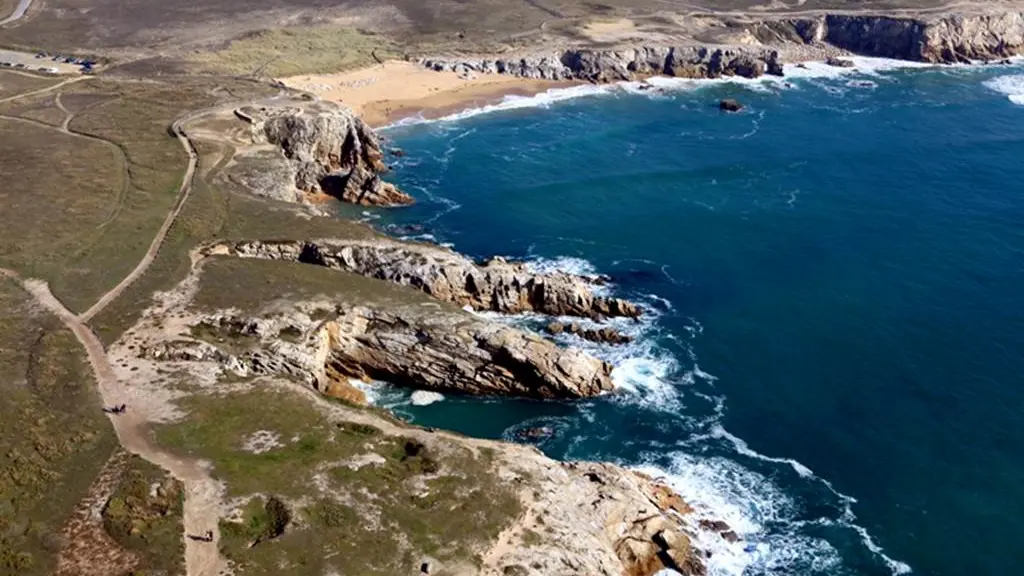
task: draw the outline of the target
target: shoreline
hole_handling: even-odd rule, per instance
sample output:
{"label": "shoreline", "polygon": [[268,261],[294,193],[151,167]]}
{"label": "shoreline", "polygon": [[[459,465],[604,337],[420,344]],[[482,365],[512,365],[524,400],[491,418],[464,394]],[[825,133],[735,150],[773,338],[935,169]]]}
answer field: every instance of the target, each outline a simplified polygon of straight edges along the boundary
{"label": "shoreline", "polygon": [[466,109],[498,103],[508,96],[530,97],[554,88],[567,88],[583,83],[579,81],[556,81],[531,79],[499,74],[463,74],[430,70],[416,63],[392,60],[370,67],[342,73],[294,76],[280,79],[287,87],[312,93],[321,99],[349,107],[371,127],[381,128],[409,118],[437,119]]}
{"label": "shoreline", "polygon": [[1024,60],[1022,56],[1011,57],[1000,62],[980,62],[947,64],[845,54],[840,58],[853,63],[851,67],[839,67],[826,64],[825,58],[806,57],[784,63],[785,74],[781,76],[765,74],[757,77],[725,76],[714,78],[681,78],[656,74],[638,75],[634,79],[609,82],[590,82],[579,80],[541,80],[500,73],[460,73],[433,70],[413,62],[394,61],[343,73],[297,76],[280,79],[287,87],[312,93],[321,99],[348,107],[369,126],[378,131],[412,119],[427,121],[442,119],[470,110],[485,108],[501,104],[508,96],[530,98],[551,91],[560,92],[577,88],[582,96],[588,86],[599,92],[633,84],[642,84],[660,93],[681,86],[697,86],[728,82],[745,83],[772,82],[785,83],[796,79],[895,69],[1013,65],[1018,67]]}

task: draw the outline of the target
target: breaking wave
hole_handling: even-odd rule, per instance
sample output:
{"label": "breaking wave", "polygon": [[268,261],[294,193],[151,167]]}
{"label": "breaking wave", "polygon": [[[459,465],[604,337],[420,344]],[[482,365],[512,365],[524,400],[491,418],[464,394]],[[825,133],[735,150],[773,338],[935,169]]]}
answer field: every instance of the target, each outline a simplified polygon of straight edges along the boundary
{"label": "breaking wave", "polygon": [[1006,95],[1009,100],[1015,104],[1020,105],[1024,105],[1024,74],[1018,75],[1009,75],[996,77],[983,83],[985,87],[996,92]]}

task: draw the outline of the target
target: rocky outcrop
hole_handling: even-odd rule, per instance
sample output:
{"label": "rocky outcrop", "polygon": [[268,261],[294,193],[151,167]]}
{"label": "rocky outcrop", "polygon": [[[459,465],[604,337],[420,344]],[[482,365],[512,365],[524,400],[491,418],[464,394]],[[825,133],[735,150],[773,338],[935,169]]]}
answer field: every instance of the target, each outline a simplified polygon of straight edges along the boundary
{"label": "rocky outcrop", "polygon": [[347,109],[324,105],[320,107],[299,108],[245,109],[244,114],[249,120],[254,138],[279,146],[285,157],[290,160],[294,173],[295,188],[309,193],[329,195],[353,204],[383,206],[407,205],[413,202],[412,198],[380,178],[380,174],[387,171],[380,142],[371,128]]}
{"label": "rocky outcrop", "polygon": [[589,328],[582,326],[576,322],[569,323],[559,322],[553,322],[546,325],[546,330],[549,334],[556,335],[564,333],[572,334],[589,341],[607,344],[619,345],[631,342],[632,338],[626,335],[624,335],[609,327],[593,328]]}
{"label": "rocky outcrop", "polygon": [[853,61],[846,59],[831,56],[826,59],[825,63],[830,66],[842,68],[853,68],[855,65]]}
{"label": "rocky outcrop", "polygon": [[757,77],[766,74],[782,75],[782,64],[777,51],[766,48],[686,46],[680,47],[657,46],[643,46],[635,48],[618,50],[603,50],[578,48],[511,58],[425,58],[420,63],[433,70],[442,71],[506,74],[525,78],[555,80],[583,80],[593,82],[608,82],[639,79],[656,75],[665,75],[688,78],[716,78],[727,76]]}
{"label": "rocky outcrop", "polygon": [[[141,356],[159,361],[214,362],[237,376],[277,374],[302,381],[319,390],[327,391],[349,378],[385,381],[412,388],[479,395],[502,395],[547,398],[568,398],[592,396],[611,390],[610,366],[575,348],[561,348],[543,338],[499,323],[482,320],[465,313],[413,311],[406,313],[355,306],[340,306],[330,309],[316,309],[316,315],[329,317],[322,321],[313,320],[310,310],[276,314],[268,317],[242,317],[227,313],[206,315],[195,324],[203,335],[217,335],[214,342],[180,339],[156,343],[139,348]],[[221,342],[236,342],[239,335],[247,336],[241,351],[229,353]],[[341,389],[329,395],[344,397]]]}
{"label": "rocky outcrop", "polygon": [[330,267],[419,289],[438,299],[479,310],[509,313],[535,312],[558,316],[577,316],[598,319],[608,317],[639,317],[642,311],[639,307],[625,300],[599,295],[595,291],[604,280],[559,272],[538,274],[527,265],[495,258],[481,265],[455,252],[436,246],[401,242],[383,239],[369,242],[328,240],[312,242],[266,242],[252,241],[218,245],[207,249],[207,253],[226,253],[242,257],[298,261]]}
{"label": "rocky outcrop", "polygon": [[695,43],[691,45],[669,46],[647,45],[610,49],[577,48],[500,58],[435,57],[422,59],[421,64],[435,70],[462,73],[496,73],[535,79],[607,82],[642,79],[656,74],[687,78],[717,78],[731,76],[754,78],[767,74],[782,76],[782,53],[799,59],[821,59],[841,52],[888,58],[939,63],[999,60],[1024,52],[1024,12],[1000,13],[958,14],[912,17],[860,14],[835,14],[793,19],[766,19],[747,22],[730,21],[725,27],[743,30],[752,43],[733,46]]}
{"label": "rocky outcrop", "polygon": [[720,110],[728,112],[737,112],[743,109],[743,105],[737,101],[733,99],[724,99],[720,101],[718,106]]}
{"label": "rocky outcrop", "polygon": [[939,16],[905,17],[839,14],[791,20],[768,21],[759,24],[760,38],[771,36],[784,41],[831,45],[861,55],[937,63],[958,63],[974,61],[1000,59],[1024,52],[1024,12],[1005,12],[1000,14],[951,14]]}
{"label": "rocky outcrop", "polygon": [[[627,576],[651,576],[665,570],[688,576],[704,575],[706,570],[701,560],[702,552],[692,545],[692,511],[676,493],[648,477],[610,464],[574,462],[563,464],[564,476],[544,469],[533,469],[530,482],[538,496],[515,527],[509,530],[513,539],[519,534],[533,534],[531,538],[502,547],[485,558],[485,565],[495,568],[486,574],[545,574]],[[529,460],[523,457],[523,466],[529,466]]]}

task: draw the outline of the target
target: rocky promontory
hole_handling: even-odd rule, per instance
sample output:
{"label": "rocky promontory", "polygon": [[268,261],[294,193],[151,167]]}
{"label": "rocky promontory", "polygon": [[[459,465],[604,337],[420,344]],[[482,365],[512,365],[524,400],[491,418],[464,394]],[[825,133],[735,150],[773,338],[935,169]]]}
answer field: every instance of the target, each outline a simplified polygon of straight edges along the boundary
{"label": "rocky promontory", "polygon": [[527,264],[509,262],[501,258],[495,258],[481,265],[460,254],[439,246],[401,242],[382,238],[374,241],[344,241],[340,240],[267,242],[249,241],[212,246],[206,249],[207,254],[228,254],[248,258],[296,261],[320,265],[419,289],[437,299],[478,310],[510,314],[534,312],[555,316],[577,316],[598,319],[609,317],[639,317],[642,311],[637,305],[622,299],[600,295],[596,291],[604,280],[561,272],[543,273],[533,272]]}
{"label": "rocky promontory", "polygon": [[383,160],[384,153],[378,137],[373,130],[349,109],[324,103],[304,107],[248,108],[236,110],[236,116],[250,123],[252,139],[257,142],[267,142],[278,147],[288,161],[295,188],[307,193],[328,195],[350,203],[371,206],[397,206],[411,204],[413,199],[390,183],[383,181],[379,175],[389,170]]}
{"label": "rocky promontory", "polygon": [[611,390],[610,366],[575,348],[562,348],[539,336],[460,312],[408,309],[387,310],[369,306],[297,304],[294,311],[267,316],[241,316],[226,312],[203,315],[192,321],[192,333],[201,334],[203,339],[180,337],[151,344],[141,348],[139,353],[154,360],[177,362],[214,362],[235,376],[279,375],[297,378],[323,392],[350,398],[359,394],[345,391],[347,378],[384,381],[410,388],[477,395],[497,395],[548,398],[590,397]]}

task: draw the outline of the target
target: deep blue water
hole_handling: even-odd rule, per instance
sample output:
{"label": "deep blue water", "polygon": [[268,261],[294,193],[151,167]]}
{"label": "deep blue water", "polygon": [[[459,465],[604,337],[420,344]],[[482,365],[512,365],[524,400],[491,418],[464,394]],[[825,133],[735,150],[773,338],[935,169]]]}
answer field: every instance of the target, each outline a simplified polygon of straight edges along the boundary
{"label": "deep blue water", "polygon": [[[645,302],[658,313],[639,326],[625,326],[640,339],[626,348],[593,350],[614,362],[621,393],[577,403],[450,398],[428,406],[412,406],[393,393],[381,400],[417,422],[487,437],[509,437],[517,427],[548,423],[558,434],[540,447],[555,458],[611,460],[658,470],[706,514],[725,518],[745,539],[731,547],[707,535],[701,543],[714,549],[713,574],[889,574],[909,567],[915,574],[1024,574],[1024,109],[1007,96],[1024,93],[1021,68],[948,68],[857,72],[846,76],[792,78],[791,83],[693,85],[655,96],[622,91],[447,121],[391,128],[387,134],[406,151],[392,178],[421,200],[411,209],[374,215],[376,225],[420,224],[438,240],[476,257],[500,254],[614,277],[613,292]],[[737,115],[722,114],[713,106],[721,97],[737,97],[748,107]],[[505,320],[530,326],[529,317]]]}

